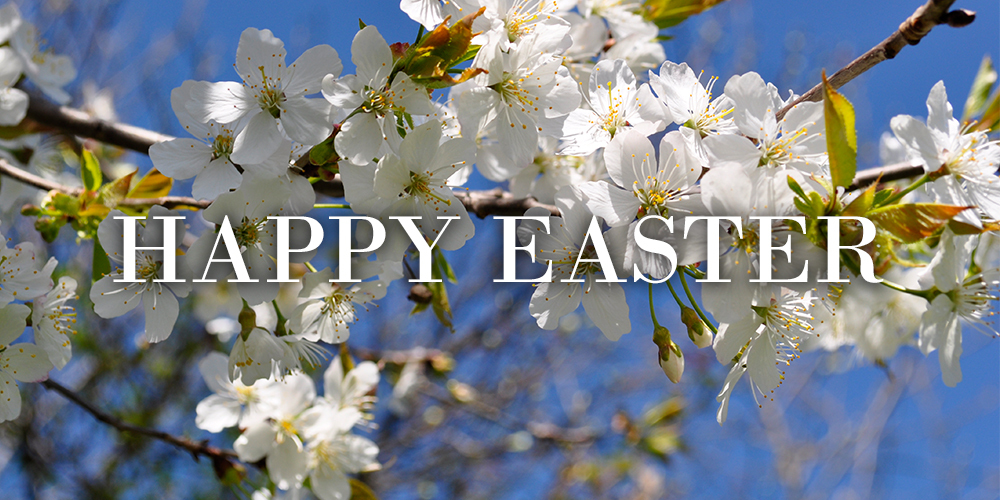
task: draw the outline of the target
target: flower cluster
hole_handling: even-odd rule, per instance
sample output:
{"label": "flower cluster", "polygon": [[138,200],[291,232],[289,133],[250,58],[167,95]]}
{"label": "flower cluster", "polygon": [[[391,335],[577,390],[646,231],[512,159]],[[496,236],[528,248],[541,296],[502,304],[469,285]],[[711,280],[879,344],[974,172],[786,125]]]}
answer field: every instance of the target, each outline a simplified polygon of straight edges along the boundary
{"label": "flower cluster", "polygon": [[0,125],[10,126],[19,124],[25,116],[28,108],[28,95],[22,89],[15,87],[24,76],[49,97],[62,105],[69,102],[71,96],[62,88],[76,77],[76,70],[68,56],[54,54],[50,49],[42,49],[38,31],[32,23],[22,18],[16,3],[10,2],[0,8],[0,46],[0,77]]}
{"label": "flower cluster", "polygon": [[351,488],[347,475],[378,469],[377,456],[380,450],[371,440],[353,433],[352,429],[369,421],[369,412],[377,399],[368,395],[379,383],[379,370],[374,363],[367,361],[358,364],[346,372],[339,356],[334,358],[323,376],[324,395],[318,397],[314,381],[300,370],[284,376],[273,374],[250,385],[228,379],[226,355],[214,352],[201,360],[199,368],[206,383],[214,393],[197,404],[197,427],[216,433],[231,427],[238,427],[241,433],[233,445],[240,459],[250,464],[264,460],[270,478],[279,489],[299,491],[307,477],[312,492],[322,500],[345,499],[351,497]]}
{"label": "flower cluster", "polygon": [[[37,251],[29,241],[10,247],[7,240],[0,236],[3,242],[0,252],[0,383],[0,422],[16,419],[21,412],[21,398],[17,382],[39,382],[47,379],[52,368],[62,369],[71,358],[71,337],[75,335],[76,312],[67,302],[76,298],[77,281],[64,275],[54,285],[51,278],[58,262],[53,257],[43,264]],[[29,324],[32,328],[35,343],[17,342]]]}

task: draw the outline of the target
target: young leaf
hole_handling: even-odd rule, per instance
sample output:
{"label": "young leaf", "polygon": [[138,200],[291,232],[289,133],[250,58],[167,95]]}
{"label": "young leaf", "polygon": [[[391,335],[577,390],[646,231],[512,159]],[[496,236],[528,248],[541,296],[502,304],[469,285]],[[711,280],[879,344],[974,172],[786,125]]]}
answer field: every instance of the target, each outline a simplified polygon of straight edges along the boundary
{"label": "young leaf", "polygon": [[99,242],[98,238],[94,238],[92,262],[92,279],[94,283],[111,272],[110,262],[107,254]]}
{"label": "young leaf", "polygon": [[128,192],[127,197],[142,199],[163,197],[168,195],[172,186],[172,179],[164,175],[155,169],[151,169],[139,182],[139,183]]}
{"label": "young leaf", "polygon": [[982,61],[965,104],[963,114],[963,121],[967,121],[982,112],[987,103],[992,86],[997,81],[998,75],[988,54],[986,54]]}
{"label": "young leaf", "polygon": [[867,218],[873,222],[876,226],[888,232],[904,243],[914,243],[931,236],[951,220],[954,216],[971,207],[956,206],[931,203],[916,203],[912,204],[901,204],[875,209],[867,214]]}
{"label": "young leaf", "polygon": [[689,17],[700,13],[722,3],[726,0],[644,0],[641,13],[646,20],[654,23],[658,28],[663,29],[680,24]]}
{"label": "young leaf", "polygon": [[856,172],[857,140],[855,126],[855,116],[853,107],[849,101],[830,86],[824,71],[822,76],[824,93],[824,111],[827,146],[831,176],[834,186],[847,187],[852,181]]}
{"label": "young leaf", "polygon": [[89,191],[97,191],[100,187],[102,183],[102,174],[99,162],[93,154],[88,150],[84,149],[82,154],[81,169],[81,177],[83,181],[84,188]]}
{"label": "young leaf", "polygon": [[434,250],[434,257],[444,277],[450,282],[454,284],[458,282],[455,274],[449,263],[447,261],[442,251],[436,248]]}
{"label": "young leaf", "polygon": [[870,210],[874,203],[877,183],[873,183],[864,191],[858,197],[845,207],[842,213],[843,216],[862,216]]}

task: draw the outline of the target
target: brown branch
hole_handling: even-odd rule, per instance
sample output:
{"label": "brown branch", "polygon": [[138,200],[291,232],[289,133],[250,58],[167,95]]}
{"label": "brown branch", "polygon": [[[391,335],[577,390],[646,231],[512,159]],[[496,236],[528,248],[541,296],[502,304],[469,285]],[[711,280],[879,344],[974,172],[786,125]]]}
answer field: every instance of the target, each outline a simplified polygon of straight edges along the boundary
{"label": "brown branch", "polygon": [[868,169],[858,172],[852,182],[845,190],[852,191],[866,187],[877,181],[880,182],[887,182],[912,178],[921,176],[926,172],[923,164],[915,164],[908,162],[904,162],[885,166]]}
{"label": "brown branch", "polygon": [[68,388],[50,379],[40,383],[48,389],[56,392],[91,414],[94,418],[103,423],[112,426],[120,432],[137,434],[165,442],[192,454],[196,461],[202,456],[210,458],[215,465],[218,461],[227,462],[239,459],[235,451],[223,449],[209,445],[205,442],[196,442],[188,438],[178,437],[163,431],[130,424],[101,410]]}
{"label": "brown branch", "polygon": [[[51,181],[14,166],[5,160],[0,159],[0,173],[26,184],[48,191],[57,191],[72,196],[80,196],[83,192],[82,188],[68,186]],[[171,196],[154,198],[126,198],[118,201],[115,206],[136,206],[161,205],[167,208],[188,207],[207,208],[211,202],[207,200],[197,200],[191,197]]]}
{"label": "brown branch", "polygon": [[26,119],[43,127],[74,135],[89,138],[148,155],[149,147],[153,144],[174,139],[171,136],[126,124],[105,121],[91,116],[83,111],[55,104],[35,94],[30,96]]}
{"label": "brown branch", "polygon": [[[893,58],[907,45],[917,45],[936,25],[945,24],[954,27],[963,27],[973,22],[975,18],[975,12],[962,9],[953,11],[948,10],[956,0],[928,0],[927,3],[917,8],[915,12],[901,24],[897,30],[887,38],[829,77],[829,84],[836,89],[844,85],[881,62]],[[787,105],[776,114],[779,121],[793,106],[806,101],[818,101],[822,99],[822,84],[818,84],[804,94]]]}

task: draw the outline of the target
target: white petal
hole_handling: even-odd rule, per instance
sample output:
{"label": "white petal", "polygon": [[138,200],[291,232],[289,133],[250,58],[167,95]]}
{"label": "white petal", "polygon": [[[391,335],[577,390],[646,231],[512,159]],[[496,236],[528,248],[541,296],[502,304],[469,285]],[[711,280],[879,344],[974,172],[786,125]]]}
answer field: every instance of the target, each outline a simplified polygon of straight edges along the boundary
{"label": "white petal", "polygon": [[192,195],[195,199],[204,200],[213,200],[221,194],[227,193],[231,190],[238,188],[242,180],[242,175],[228,159],[222,158],[217,158],[198,174],[192,186]]}
{"label": "white petal", "polygon": [[555,282],[539,284],[531,298],[529,306],[530,312],[537,322],[539,327],[548,330],[552,330],[556,328],[561,317],[575,310],[580,305],[581,297],[581,288],[579,283],[568,283]]}
{"label": "white petal", "polygon": [[329,113],[330,105],[325,99],[308,99],[300,97],[290,97],[283,103],[280,119],[285,131],[291,139],[304,145],[311,146],[319,143],[326,139],[332,131],[332,127],[329,121]]}
{"label": "white petal", "polygon": [[6,371],[0,370],[0,422],[3,422],[15,419],[20,415],[21,405],[21,398],[18,387],[14,378]]}
{"label": "white petal", "polygon": [[239,119],[255,108],[260,109],[256,102],[241,83],[235,82],[193,82],[190,89],[191,100],[186,103],[186,109],[195,120],[203,123],[213,120],[223,123],[230,123]]}
{"label": "white petal", "polygon": [[279,489],[286,490],[300,486],[305,477],[308,467],[308,456],[296,439],[285,437],[284,441],[276,446],[268,455],[266,463],[271,480],[275,482]]}
{"label": "white petal", "polygon": [[196,426],[201,429],[214,433],[218,433],[227,428],[233,427],[238,424],[241,411],[241,406],[239,402],[233,399],[224,397],[214,393],[198,403],[196,410]]}
{"label": "white petal", "polygon": [[149,155],[155,167],[166,176],[176,179],[186,179],[197,175],[203,171],[212,159],[213,147],[194,139],[179,138],[174,140],[157,143],[150,146]]}
{"label": "white petal", "polygon": [[247,126],[238,134],[234,141],[233,152],[230,157],[233,162],[239,164],[257,164],[263,162],[274,153],[275,149],[280,145],[283,137],[275,119],[268,112],[259,112],[254,114]]}
{"label": "white petal", "polygon": [[578,186],[586,197],[587,206],[593,214],[603,218],[607,224],[613,227],[627,225],[634,220],[640,207],[640,202],[631,192],[612,185],[605,181],[586,182]]}
{"label": "white petal", "polygon": [[311,484],[311,488],[314,494],[322,500],[349,500],[351,497],[351,487],[347,477],[341,471],[325,466],[321,466],[313,470],[310,475]]}
{"label": "white petal", "polygon": [[286,73],[288,80],[284,88],[286,96],[307,95],[313,94],[321,91],[322,81],[326,75],[333,75],[336,79],[341,73],[343,66],[336,51],[330,45],[318,45],[307,50],[294,62],[288,68]]}
{"label": "white petal", "polygon": [[233,447],[240,459],[245,462],[250,463],[256,462],[263,458],[270,452],[274,445],[276,432],[269,423],[262,421],[252,425],[246,429],[240,437],[235,440]]}
{"label": "white petal", "polygon": [[344,121],[341,130],[335,138],[335,148],[340,155],[348,159],[354,164],[363,165],[370,163],[377,154],[379,149],[385,140],[376,116],[372,113],[359,113]]}
{"label": "white petal", "polygon": [[148,342],[153,343],[159,342],[169,337],[177,320],[179,309],[178,301],[171,291],[163,286],[156,284],[141,295],[146,315],[145,337]]}
{"label": "white petal", "polygon": [[616,341],[624,334],[632,330],[628,314],[629,309],[625,297],[624,291],[621,285],[617,283],[601,283],[595,282],[593,277],[589,277],[582,299],[583,306],[589,317],[609,340]]}
{"label": "white petal", "polygon": [[2,358],[6,363],[1,367],[3,371],[10,374],[17,380],[23,382],[38,382],[46,379],[53,366],[44,350],[36,345],[28,343],[20,343],[9,346],[3,354]]}

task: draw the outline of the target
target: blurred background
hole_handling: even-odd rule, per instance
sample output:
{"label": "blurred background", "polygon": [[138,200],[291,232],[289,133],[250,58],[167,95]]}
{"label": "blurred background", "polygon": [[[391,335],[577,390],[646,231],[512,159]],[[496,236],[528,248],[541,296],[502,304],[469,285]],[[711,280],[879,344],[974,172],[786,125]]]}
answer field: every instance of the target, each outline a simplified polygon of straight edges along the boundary
{"label": "blurred background", "polygon": [[[964,334],[963,382],[951,390],[943,385],[936,355],[926,359],[914,348],[904,348],[883,367],[857,361],[851,352],[808,353],[792,364],[773,400],[759,408],[745,382],[735,391],[726,425],[717,425],[715,397],[727,372],[711,351],[683,342],[687,368],[680,385],[670,384],[658,366],[643,286],[627,285],[633,330],[617,342],[607,341],[582,312],[565,317],[557,331],[540,331],[528,312],[529,285],[497,284],[499,223],[478,220],[476,239],[448,257],[460,281],[447,287],[456,325],[452,333],[427,312],[411,316],[407,283],[395,282],[388,296],[352,327],[350,345],[356,357],[385,360],[374,429],[366,435],[379,443],[384,470],[363,477],[382,499],[761,498],[997,498],[1000,490],[1000,343],[971,329]],[[120,121],[175,135],[184,135],[170,108],[169,92],[187,79],[231,81],[237,41],[246,27],[269,28],[285,42],[290,59],[317,43],[333,45],[351,73],[350,45],[360,20],[377,26],[389,43],[414,40],[418,27],[391,1],[98,1],[40,0],[17,2],[26,18],[36,23],[55,52],[71,56],[80,77],[68,87],[75,105],[114,116]],[[27,402],[19,420],[0,426],[0,496],[8,498],[246,498],[245,492],[221,484],[211,466],[160,442],[119,434],[53,393],[31,384],[22,389]],[[753,69],[783,90],[802,92],[889,35],[922,1],[914,0],[812,2],[730,0],[667,31],[666,57],[722,79]],[[109,322],[94,315],[83,283],[73,362],[52,378],[79,391],[88,401],[126,420],[230,448],[236,432],[213,435],[194,427],[195,404],[209,393],[196,369],[197,360],[212,350],[228,350],[217,334],[240,308],[223,291],[182,301],[182,318],[169,341],[150,347],[136,343],[142,328],[141,311]],[[924,100],[935,82],[944,79],[952,104],[960,111],[983,56],[1000,57],[1000,5],[995,1],[958,0],[955,6],[978,11],[977,21],[962,29],[939,27],[919,44],[862,76],[842,89],[858,111],[859,166],[879,166],[878,140],[894,114],[926,115]],[[89,277],[90,242],[78,246],[66,229],[49,251],[61,260],[60,272]],[[684,330],[667,290],[656,290],[659,320],[682,337]],[[3,215],[5,237],[38,241],[29,221],[13,212]],[[125,154],[119,159],[148,171],[152,163],[140,154]],[[476,173],[468,185],[473,189],[493,187]],[[251,468],[246,488],[267,481]],[[190,181],[175,183],[177,194],[189,194]]]}

